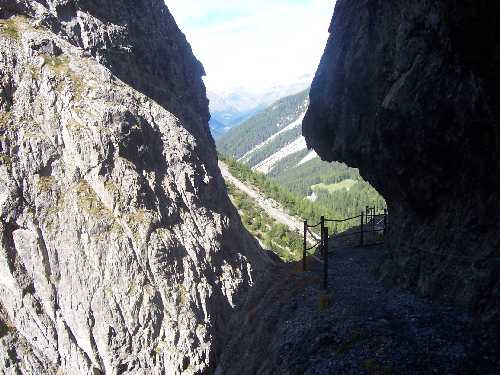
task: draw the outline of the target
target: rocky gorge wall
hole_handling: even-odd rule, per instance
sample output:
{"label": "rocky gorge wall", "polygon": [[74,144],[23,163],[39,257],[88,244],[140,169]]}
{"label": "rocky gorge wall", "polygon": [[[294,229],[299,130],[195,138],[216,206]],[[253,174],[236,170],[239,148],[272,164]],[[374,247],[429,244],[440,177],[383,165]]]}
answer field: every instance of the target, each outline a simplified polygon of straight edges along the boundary
{"label": "rocky gorge wall", "polygon": [[69,0],[25,1],[0,0],[0,373],[47,374],[142,374],[211,373],[222,349],[230,319],[273,264],[243,227],[230,202],[217,163],[214,144],[209,132],[207,99],[202,81],[203,70],[163,2]]}
{"label": "rocky gorge wall", "polygon": [[500,305],[500,163],[500,105],[497,97],[500,87],[500,29],[497,20],[500,14],[499,3],[491,1],[406,1],[338,0],[330,28],[330,37],[311,89],[310,97],[311,103],[303,125],[303,131],[308,143],[323,159],[341,161],[360,169],[361,174],[386,198],[390,212],[390,230],[388,238],[391,256],[380,271],[387,281],[416,289],[420,294],[468,305],[486,319],[499,319]]}

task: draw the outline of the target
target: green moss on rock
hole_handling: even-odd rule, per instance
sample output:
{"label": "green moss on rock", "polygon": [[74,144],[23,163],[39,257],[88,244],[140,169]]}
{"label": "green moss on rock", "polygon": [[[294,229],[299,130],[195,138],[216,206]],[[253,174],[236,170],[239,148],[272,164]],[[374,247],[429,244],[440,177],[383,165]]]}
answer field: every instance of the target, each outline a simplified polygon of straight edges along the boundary
{"label": "green moss on rock", "polygon": [[66,75],[69,71],[69,60],[67,56],[63,55],[59,56],[55,56],[44,54],[43,56],[44,64],[48,66],[56,73],[62,75]]}
{"label": "green moss on rock", "polygon": [[3,111],[1,112],[0,113],[0,129],[6,127],[11,117],[11,113],[8,111]]}
{"label": "green moss on rock", "polygon": [[43,192],[49,192],[53,190],[56,182],[54,177],[52,176],[39,176],[38,182],[37,185],[39,190]]}
{"label": "green moss on rock", "polygon": [[9,170],[11,169],[12,165],[12,158],[8,155],[4,153],[0,153],[0,165],[6,165]]}
{"label": "green moss on rock", "polygon": [[9,19],[4,19],[0,20],[0,35],[3,35],[8,37],[12,39],[18,40],[20,38],[20,34],[18,22],[21,20],[21,17],[13,17]]}
{"label": "green moss on rock", "polygon": [[103,218],[111,215],[110,210],[104,206],[100,199],[86,180],[82,180],[76,185],[75,190],[78,197],[78,204],[79,208],[92,215],[92,216],[101,217]]}
{"label": "green moss on rock", "polygon": [[83,80],[77,73],[70,68],[68,56],[64,55],[57,56],[53,56],[45,54],[43,57],[45,66],[46,65],[55,73],[61,78],[57,85],[57,90],[62,91],[66,77],[70,80],[75,97],[76,100],[80,100],[84,91],[85,87]]}

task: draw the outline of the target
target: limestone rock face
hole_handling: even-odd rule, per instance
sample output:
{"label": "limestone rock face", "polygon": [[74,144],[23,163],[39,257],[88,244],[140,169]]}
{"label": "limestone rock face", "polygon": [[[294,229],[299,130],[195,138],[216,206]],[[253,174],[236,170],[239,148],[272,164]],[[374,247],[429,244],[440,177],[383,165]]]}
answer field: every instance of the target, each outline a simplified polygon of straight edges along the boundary
{"label": "limestone rock face", "polygon": [[201,76],[204,72],[162,1],[1,1],[0,10],[0,203],[0,373],[51,374],[195,374],[212,372],[226,338],[228,323],[271,263],[245,229],[229,200],[217,163],[214,144],[209,132],[206,95]]}
{"label": "limestone rock face", "polygon": [[498,317],[500,309],[500,284],[498,274],[500,262],[500,105],[497,97],[500,87],[500,29],[496,20],[500,13],[500,4],[490,1],[398,1],[338,0],[330,29],[331,35],[311,90],[311,103],[303,125],[303,131],[309,145],[324,159],[342,161],[360,169],[362,175],[382,193],[389,205],[391,229],[388,240],[393,252],[382,272],[388,279],[411,287],[423,294],[469,305],[487,318]]}

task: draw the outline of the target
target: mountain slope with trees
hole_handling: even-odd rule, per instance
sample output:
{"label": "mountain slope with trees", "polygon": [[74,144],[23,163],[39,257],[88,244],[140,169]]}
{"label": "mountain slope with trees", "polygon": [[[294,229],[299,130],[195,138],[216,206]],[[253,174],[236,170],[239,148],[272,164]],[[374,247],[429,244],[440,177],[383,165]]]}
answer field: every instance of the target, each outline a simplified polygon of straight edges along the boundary
{"label": "mountain slope with trees", "polygon": [[331,163],[322,161],[314,152],[307,149],[301,133],[303,116],[309,105],[308,89],[300,93],[284,98],[254,116],[241,125],[230,130],[217,141],[218,151],[238,176],[260,186],[272,197],[285,204],[287,208],[304,218],[319,218],[321,212],[332,219],[358,215],[367,204],[381,209],[385,207],[384,200],[360,175],[358,170],[337,162]]}
{"label": "mountain slope with trees", "polygon": [[[367,205],[377,207],[380,209],[386,206],[382,197],[367,183],[357,183],[350,190],[342,189],[332,192],[327,190],[319,189],[315,192],[317,197],[316,200],[307,199],[304,195],[291,191],[278,182],[262,173],[256,172],[246,165],[231,158],[225,157],[219,154],[219,158],[227,165],[230,172],[233,176],[246,183],[257,188],[265,195],[281,204],[291,215],[309,220],[311,222],[316,223],[320,221],[321,215],[330,218],[343,218],[357,216]],[[358,223],[348,222],[337,226],[337,231],[342,231]]]}
{"label": "mountain slope with trees", "polygon": [[277,133],[288,125],[299,119],[307,110],[308,102],[308,90],[279,100],[266,109],[259,112],[249,119],[240,125],[230,130],[219,139],[217,143],[218,150],[224,154],[238,159],[244,156],[248,152]]}

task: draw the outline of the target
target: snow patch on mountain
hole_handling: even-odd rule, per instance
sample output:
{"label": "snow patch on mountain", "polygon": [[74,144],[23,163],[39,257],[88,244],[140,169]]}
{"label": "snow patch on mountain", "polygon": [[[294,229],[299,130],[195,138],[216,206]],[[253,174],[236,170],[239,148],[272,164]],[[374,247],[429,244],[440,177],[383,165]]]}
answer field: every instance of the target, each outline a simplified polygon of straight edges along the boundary
{"label": "snow patch on mountain", "polygon": [[266,174],[268,174],[278,162],[289,156],[301,151],[307,148],[305,137],[301,136],[294,141],[281,149],[266,159],[255,166],[253,170]]}
{"label": "snow patch on mountain", "polygon": [[313,150],[304,157],[297,165],[298,166],[300,166],[318,157],[317,153]]}
{"label": "snow patch on mountain", "polygon": [[303,120],[305,116],[306,110],[299,117],[299,118],[283,128],[279,131],[264,141],[257,145],[247,152],[240,158],[237,160],[245,162],[248,161],[249,156],[263,147],[274,141],[277,137],[286,132],[294,129],[302,125]]}

